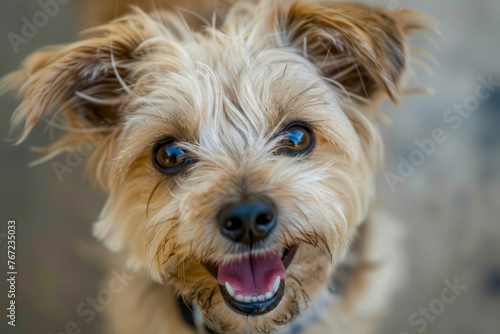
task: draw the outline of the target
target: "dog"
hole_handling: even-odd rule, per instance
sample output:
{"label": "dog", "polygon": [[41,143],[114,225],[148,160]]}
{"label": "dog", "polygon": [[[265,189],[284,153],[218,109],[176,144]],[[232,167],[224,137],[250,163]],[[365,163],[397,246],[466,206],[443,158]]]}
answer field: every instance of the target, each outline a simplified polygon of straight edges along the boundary
{"label": "dog", "polygon": [[[202,15],[191,14],[195,5],[184,11],[134,7],[119,17],[89,30],[81,41],[40,50],[27,58],[21,68],[1,79],[1,92],[17,91],[23,99],[12,117],[13,128],[20,129],[17,142],[23,142],[35,125],[48,116],[68,131],[47,148],[50,156],[73,149],[86,140],[96,147],[88,162],[92,174],[109,197],[92,231],[116,255],[116,264],[125,264],[136,278],[106,308],[109,331],[122,334],[133,333],[370,333],[375,331],[404,279],[403,234],[399,224],[375,204],[374,180],[381,158],[382,144],[378,122],[381,116],[379,105],[386,98],[397,101],[407,72],[409,59],[408,35],[426,27],[420,14],[405,9],[396,11],[354,3],[271,0],[225,2],[226,9],[206,1]],[[220,17],[205,15],[208,2]],[[96,20],[107,21],[110,13]]]}

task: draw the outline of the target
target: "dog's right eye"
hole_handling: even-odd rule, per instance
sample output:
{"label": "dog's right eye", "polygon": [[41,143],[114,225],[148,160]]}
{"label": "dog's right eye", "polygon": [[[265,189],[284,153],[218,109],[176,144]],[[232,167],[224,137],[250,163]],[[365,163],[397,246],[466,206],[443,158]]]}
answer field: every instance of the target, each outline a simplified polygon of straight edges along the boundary
{"label": "dog's right eye", "polygon": [[293,156],[303,155],[309,153],[315,145],[315,137],[313,131],[309,127],[302,123],[298,122],[295,122],[290,124],[284,129],[283,134],[283,140],[280,145],[281,147],[279,151],[280,153]]}
{"label": "dog's right eye", "polygon": [[175,173],[179,171],[185,167],[189,163],[189,158],[186,153],[178,144],[174,139],[168,139],[161,142],[155,146],[153,157],[153,165],[161,172],[170,174]]}

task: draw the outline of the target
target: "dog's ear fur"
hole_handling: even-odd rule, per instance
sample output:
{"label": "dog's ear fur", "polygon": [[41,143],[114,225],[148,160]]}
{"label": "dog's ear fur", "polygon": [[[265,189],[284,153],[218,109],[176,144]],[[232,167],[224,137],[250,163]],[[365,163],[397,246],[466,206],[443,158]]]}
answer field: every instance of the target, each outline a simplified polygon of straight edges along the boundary
{"label": "dog's ear fur", "polygon": [[[21,69],[6,76],[0,82],[0,93],[11,90],[17,90],[23,99],[12,117],[12,128],[23,127],[18,142],[23,141],[38,122],[53,111],[54,119],[59,116],[64,116],[72,130],[74,137],[77,129],[102,131],[106,132],[116,127],[120,121],[120,106],[132,93],[130,86],[134,85],[134,75],[135,65],[139,63],[147,50],[140,47],[142,43],[150,38],[158,35],[159,24],[152,19],[148,19],[144,13],[138,12],[88,32],[94,36],[72,44],[54,47],[34,53],[25,60]],[[54,110],[57,105],[59,110]],[[73,138],[73,142],[79,141]]]}
{"label": "dog's ear fur", "polygon": [[414,30],[425,27],[418,21],[419,15],[411,10],[390,11],[386,9],[359,4],[334,3],[318,4],[295,2],[290,5],[283,5],[274,16],[273,26],[284,36],[283,46],[294,47],[313,63],[324,76],[350,94],[363,100],[371,102],[383,93],[387,94],[392,100],[397,100],[400,79],[407,63],[406,35]]}

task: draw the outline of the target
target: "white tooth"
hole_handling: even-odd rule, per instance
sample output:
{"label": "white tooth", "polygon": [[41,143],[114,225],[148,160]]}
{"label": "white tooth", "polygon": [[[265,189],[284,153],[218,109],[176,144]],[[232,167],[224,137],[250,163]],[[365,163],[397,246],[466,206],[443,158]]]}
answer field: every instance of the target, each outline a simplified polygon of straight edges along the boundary
{"label": "white tooth", "polygon": [[268,300],[272,298],[273,297],[273,293],[270,291],[268,292],[266,292],[265,296],[265,300]]}
{"label": "white tooth", "polygon": [[252,297],[251,301],[253,302],[251,303],[255,303],[259,300],[258,299],[255,295],[254,297]]}
{"label": "white tooth", "polygon": [[245,296],[244,299],[245,304],[246,303],[250,303],[252,299],[252,297],[250,296]]}
{"label": "white tooth", "polygon": [[278,276],[274,283],[273,290],[272,289],[273,293],[276,293],[277,292],[281,282],[281,277]]}
{"label": "white tooth", "polygon": [[238,301],[243,302],[244,301],[244,297],[241,295],[239,294],[234,298]]}
{"label": "white tooth", "polygon": [[225,287],[228,292],[232,298],[233,296],[234,298],[234,293],[235,293],[234,289],[230,284],[229,282],[225,282]]}
{"label": "white tooth", "polygon": [[265,295],[260,295],[257,297],[258,301],[264,301],[266,299]]}

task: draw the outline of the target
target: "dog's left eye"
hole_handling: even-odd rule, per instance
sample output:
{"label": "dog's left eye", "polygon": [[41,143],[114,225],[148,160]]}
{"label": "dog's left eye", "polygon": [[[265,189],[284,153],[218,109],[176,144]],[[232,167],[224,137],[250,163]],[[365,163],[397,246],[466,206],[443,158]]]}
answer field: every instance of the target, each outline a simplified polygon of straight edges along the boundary
{"label": "dog's left eye", "polygon": [[283,132],[284,137],[280,145],[279,152],[284,154],[293,155],[301,155],[309,153],[315,144],[315,139],[314,134],[310,128],[304,124],[300,123],[292,123],[285,128]]}
{"label": "dog's left eye", "polygon": [[179,171],[187,165],[189,161],[189,159],[186,153],[178,144],[175,140],[171,139],[166,140],[161,142],[155,146],[153,157],[153,164],[159,171],[171,174]]}

